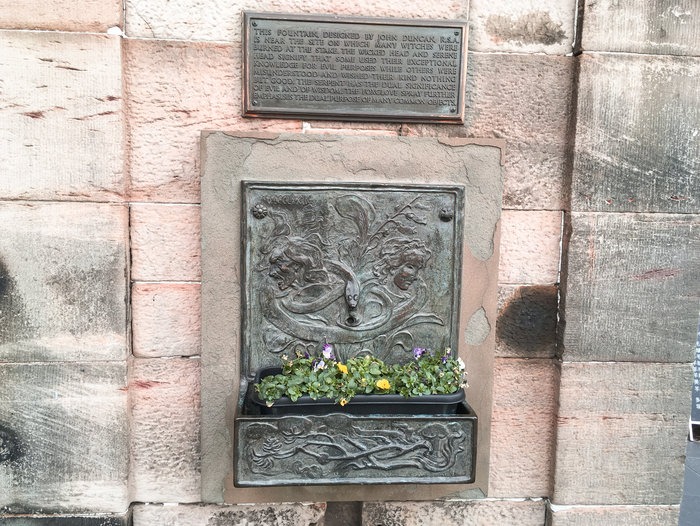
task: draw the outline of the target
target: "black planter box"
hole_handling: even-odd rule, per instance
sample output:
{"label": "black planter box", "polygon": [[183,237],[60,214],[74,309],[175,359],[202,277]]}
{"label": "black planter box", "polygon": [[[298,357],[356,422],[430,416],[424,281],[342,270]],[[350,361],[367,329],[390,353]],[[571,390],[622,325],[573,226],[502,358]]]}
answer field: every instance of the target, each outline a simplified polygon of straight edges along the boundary
{"label": "black planter box", "polygon": [[[465,399],[465,393],[463,388],[452,394],[440,394],[406,397],[395,394],[384,394],[356,395],[343,407],[332,399],[326,398],[313,399],[308,396],[302,396],[296,402],[287,397],[282,397],[274,402],[273,406],[267,406],[266,402],[258,396],[257,390],[253,389],[251,393],[250,401],[262,415],[320,415],[332,413],[341,413],[355,415],[450,415],[456,414],[460,405]],[[263,368],[257,372],[254,382],[255,385],[264,377],[282,373],[281,368]]]}

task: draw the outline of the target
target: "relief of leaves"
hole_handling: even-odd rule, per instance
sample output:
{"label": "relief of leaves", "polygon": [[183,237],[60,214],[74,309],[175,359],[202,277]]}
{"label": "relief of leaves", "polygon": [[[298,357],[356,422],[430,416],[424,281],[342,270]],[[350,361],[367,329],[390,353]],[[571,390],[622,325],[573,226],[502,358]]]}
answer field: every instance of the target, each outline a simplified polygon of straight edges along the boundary
{"label": "relief of leaves", "polygon": [[337,248],[339,259],[347,262],[354,266],[357,264],[361,250],[360,246],[356,239],[349,239],[345,238],[338,241],[338,248]]}
{"label": "relief of leaves", "polygon": [[351,195],[346,195],[336,199],[333,205],[338,214],[342,217],[348,219],[354,223],[358,230],[359,238],[359,244],[363,245],[367,242],[370,224],[374,221],[375,213],[373,206],[366,200],[360,197]]}
{"label": "relief of leaves", "polygon": [[427,225],[427,220],[423,217],[418,215],[411,210],[415,208],[428,211],[429,207],[419,201],[420,197],[416,197],[407,204],[398,204],[394,207],[393,214],[386,219],[371,235],[366,251],[376,248],[380,237],[386,237],[390,231],[398,231],[404,235],[415,234],[417,230],[412,226],[407,224],[401,219],[402,217],[420,225]]}

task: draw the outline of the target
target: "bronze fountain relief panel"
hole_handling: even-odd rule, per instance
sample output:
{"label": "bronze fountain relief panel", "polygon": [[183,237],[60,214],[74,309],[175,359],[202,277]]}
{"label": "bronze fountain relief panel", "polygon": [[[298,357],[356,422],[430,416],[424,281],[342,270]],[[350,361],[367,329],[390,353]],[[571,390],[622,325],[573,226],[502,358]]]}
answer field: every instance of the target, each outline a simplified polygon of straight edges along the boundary
{"label": "bronze fountain relief panel", "polygon": [[281,356],[304,352],[316,353],[323,343],[333,343],[340,360],[370,353],[392,364],[413,358],[411,350],[417,346],[438,349],[455,345],[456,338],[461,269],[461,245],[464,190],[461,186],[377,185],[356,183],[338,184],[295,184],[243,182],[244,292],[243,350],[245,375],[251,377],[259,368],[279,365]]}

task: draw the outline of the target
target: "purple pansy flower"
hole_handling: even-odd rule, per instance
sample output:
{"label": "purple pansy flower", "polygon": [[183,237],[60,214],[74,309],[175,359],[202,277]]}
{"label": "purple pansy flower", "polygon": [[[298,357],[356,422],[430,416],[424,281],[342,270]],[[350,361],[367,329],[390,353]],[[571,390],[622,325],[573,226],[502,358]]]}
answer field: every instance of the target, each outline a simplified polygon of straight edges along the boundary
{"label": "purple pansy flower", "polygon": [[330,360],[335,360],[335,358],[333,350],[333,346],[330,344],[324,344],[322,353],[323,353],[324,358]]}
{"label": "purple pansy flower", "polygon": [[417,359],[419,358],[426,353],[426,349],[424,348],[417,347],[413,349],[413,354],[415,359]]}

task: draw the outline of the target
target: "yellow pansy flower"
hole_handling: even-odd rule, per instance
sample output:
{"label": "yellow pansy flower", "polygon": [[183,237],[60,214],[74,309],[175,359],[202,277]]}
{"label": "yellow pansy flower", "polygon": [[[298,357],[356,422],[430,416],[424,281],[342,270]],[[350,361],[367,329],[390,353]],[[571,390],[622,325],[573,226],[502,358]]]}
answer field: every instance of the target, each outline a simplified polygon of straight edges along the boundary
{"label": "yellow pansy flower", "polygon": [[344,374],[348,374],[348,370],[347,366],[341,363],[338,363],[336,364],[339,370]]}
{"label": "yellow pansy flower", "polygon": [[345,398],[341,398],[339,401],[339,403],[341,406],[345,406],[348,402]]}
{"label": "yellow pansy flower", "polygon": [[390,387],[390,383],[385,379],[381,379],[376,382],[377,389],[378,388],[384,390],[388,390]]}

